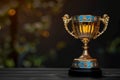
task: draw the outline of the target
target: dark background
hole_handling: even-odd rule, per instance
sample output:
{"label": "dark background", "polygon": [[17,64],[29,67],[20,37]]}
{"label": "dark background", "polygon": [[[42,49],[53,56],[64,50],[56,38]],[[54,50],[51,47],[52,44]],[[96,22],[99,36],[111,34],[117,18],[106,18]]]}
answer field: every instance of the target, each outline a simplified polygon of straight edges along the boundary
{"label": "dark background", "polygon": [[[90,14],[97,15],[102,17],[104,13],[105,14],[108,14],[110,18],[107,29],[103,35],[94,40],[91,40],[89,44],[89,52],[92,57],[97,58],[97,59],[99,63],[102,68],[120,68],[120,35],[119,28],[120,30],[119,24],[120,26],[120,18],[119,14],[120,14],[119,8],[120,6],[118,0],[117,1],[111,0],[66,0],[60,3],[62,7],[61,8],[57,8],[57,1],[59,0],[37,0],[40,1],[46,2],[47,3],[43,5],[48,5],[49,1],[53,1],[55,5],[54,5],[52,9],[50,8],[43,8],[39,7],[34,10],[30,6],[30,10],[25,6],[29,4],[28,3],[32,4],[31,0],[25,0],[29,2],[25,2],[21,0],[21,2],[18,0],[13,0],[16,1],[20,4],[17,8],[15,7],[9,7],[15,9],[17,13],[16,14],[12,16],[9,13],[6,17],[6,13],[4,16],[0,16],[1,24],[4,18],[5,20],[7,16],[11,23],[10,25],[3,25],[6,26],[1,28],[0,36],[1,42],[1,53],[0,51],[1,57],[0,64],[2,68],[7,67],[70,67],[72,62],[74,58],[79,57],[82,53],[82,45],[83,45],[80,40],[76,39],[70,35],[65,31],[62,19],[63,15],[67,13],[71,16],[85,14]],[[44,28],[38,30],[38,29],[30,33],[28,29],[28,31],[24,31],[24,25],[27,23],[31,23],[40,21],[41,22],[41,17],[48,15],[48,17],[43,19],[47,21],[41,24],[46,24],[50,23],[47,27],[43,26]],[[10,38],[11,39],[9,44],[10,46],[10,51],[4,49],[5,42],[6,38],[7,38],[7,40]],[[0,8],[2,8],[2,6],[7,5],[6,1],[9,5],[10,1],[8,3],[7,0],[3,1],[0,2],[2,5]],[[16,49],[16,43],[18,46],[18,42],[20,47]],[[36,25],[30,28],[33,30]],[[8,35],[9,33],[9,38],[4,36]],[[49,20],[49,16],[50,18],[50,22]]]}
{"label": "dark background", "polygon": [[[82,43],[78,40],[74,38],[67,33],[63,27],[63,22],[61,18],[63,15],[67,13],[68,14],[71,16],[85,14],[90,14],[97,15],[101,16],[106,13],[107,14],[110,16],[110,20],[108,26],[108,27],[104,34],[96,39],[97,40],[92,40],[89,44],[89,51],[91,55],[92,56],[97,58],[99,62],[102,67],[113,68],[113,67],[118,68],[120,67],[120,62],[119,64],[120,56],[120,41],[117,41],[118,37],[119,39],[120,37],[119,33],[120,34],[119,30],[120,20],[119,16],[120,12],[118,8],[119,7],[118,3],[119,3],[118,1],[108,0],[70,0],[66,2],[63,8],[63,9],[62,13],[58,14],[60,15],[56,17],[53,22],[54,29],[55,30],[51,32],[54,34],[52,34],[53,36],[56,35],[57,32],[59,37],[58,39],[62,39],[61,38],[67,41],[68,44],[67,47],[59,51],[58,52],[57,58],[54,62],[53,60],[53,65],[51,65],[51,61],[48,66],[52,67],[55,64],[56,67],[66,67],[70,66],[73,59],[80,56],[82,52]],[[115,44],[116,46],[112,45]]]}

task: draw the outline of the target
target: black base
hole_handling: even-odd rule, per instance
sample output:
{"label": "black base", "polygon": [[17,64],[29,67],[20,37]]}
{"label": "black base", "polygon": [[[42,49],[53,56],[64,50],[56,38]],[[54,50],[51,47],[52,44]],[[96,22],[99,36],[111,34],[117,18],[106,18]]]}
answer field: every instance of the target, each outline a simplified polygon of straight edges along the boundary
{"label": "black base", "polygon": [[97,68],[88,69],[74,68],[70,68],[70,69],[68,73],[69,76],[78,77],[102,77],[102,73],[101,69]]}

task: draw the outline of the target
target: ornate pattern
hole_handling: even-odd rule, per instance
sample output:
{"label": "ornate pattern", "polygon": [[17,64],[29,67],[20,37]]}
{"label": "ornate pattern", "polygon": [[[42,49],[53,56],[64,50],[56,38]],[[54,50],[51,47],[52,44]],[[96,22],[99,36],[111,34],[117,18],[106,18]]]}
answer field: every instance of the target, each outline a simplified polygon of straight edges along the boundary
{"label": "ornate pattern", "polygon": [[87,69],[91,68],[95,68],[99,66],[97,66],[97,61],[92,61],[88,60],[82,61],[83,60],[79,61],[74,61],[72,65],[73,68],[89,68]]}
{"label": "ornate pattern", "polygon": [[97,20],[96,16],[88,15],[82,15],[78,16],[74,16],[76,17],[73,19],[78,20],[80,21],[78,22],[93,22],[97,21]]}

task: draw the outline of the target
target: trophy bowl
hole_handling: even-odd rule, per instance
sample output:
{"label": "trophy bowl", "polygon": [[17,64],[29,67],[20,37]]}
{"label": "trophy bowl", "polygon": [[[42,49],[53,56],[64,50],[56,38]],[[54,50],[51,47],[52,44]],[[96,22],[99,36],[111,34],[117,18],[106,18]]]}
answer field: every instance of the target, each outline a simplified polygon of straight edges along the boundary
{"label": "trophy bowl", "polygon": [[[93,39],[95,39],[105,32],[107,28],[109,19],[109,16],[106,14],[103,15],[103,17],[91,15],[78,15],[70,17],[68,16],[70,15],[66,14],[62,17],[66,31],[72,36],[77,39],[80,39],[83,44],[84,44],[83,47],[83,52],[81,56],[77,58],[74,59],[68,73],[71,76],[85,76],[85,77],[87,76],[98,77],[102,76],[102,70],[101,70],[99,65],[97,59],[91,57],[88,51],[88,42]],[[71,20],[72,24],[72,28],[71,26],[72,31],[69,30],[68,25],[68,24]],[[104,30],[100,31],[100,25],[101,21],[104,25],[103,29]]]}

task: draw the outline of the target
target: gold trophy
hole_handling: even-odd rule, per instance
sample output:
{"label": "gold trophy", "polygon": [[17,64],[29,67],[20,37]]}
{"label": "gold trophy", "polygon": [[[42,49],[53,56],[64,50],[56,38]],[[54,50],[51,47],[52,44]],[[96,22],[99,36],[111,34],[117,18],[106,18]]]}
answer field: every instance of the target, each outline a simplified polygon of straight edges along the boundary
{"label": "gold trophy", "polygon": [[[88,51],[88,43],[91,39],[95,39],[105,32],[107,28],[109,19],[109,16],[106,14],[103,15],[103,17],[91,15],[78,15],[70,17],[68,16],[70,15],[66,14],[62,17],[66,31],[72,36],[77,39],[80,39],[83,43],[84,44],[83,49],[84,49],[82,55],[78,58],[76,58],[74,59],[72,64],[69,70],[68,74],[71,76],[90,76],[97,77],[102,76],[102,70],[101,70],[97,61],[97,59],[91,57]],[[68,28],[68,24],[71,20],[72,24],[71,30],[72,30],[71,32]],[[103,22],[104,26],[102,31],[98,31],[100,30],[100,23]]]}

